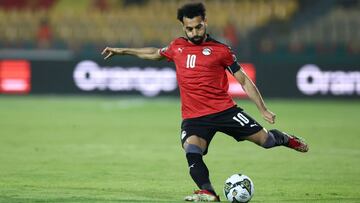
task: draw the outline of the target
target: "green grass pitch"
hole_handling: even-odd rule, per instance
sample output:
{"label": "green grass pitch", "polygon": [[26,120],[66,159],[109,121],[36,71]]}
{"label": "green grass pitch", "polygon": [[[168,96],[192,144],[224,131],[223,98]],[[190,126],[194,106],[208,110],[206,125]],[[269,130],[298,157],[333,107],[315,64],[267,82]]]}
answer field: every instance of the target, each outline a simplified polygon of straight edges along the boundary
{"label": "green grass pitch", "polygon": [[[149,99],[114,97],[13,97],[1,96],[0,104],[0,202],[133,202],[183,202],[182,198],[196,188],[189,175],[185,157],[180,145],[180,105],[178,99]],[[255,194],[251,202],[360,202],[360,100],[339,100],[335,101],[315,100],[267,100],[270,109],[278,115],[276,125],[265,124],[253,104],[245,100],[238,100],[238,104],[244,108],[267,128],[276,128],[297,134],[306,139],[310,145],[310,151],[304,154],[281,147],[267,150],[248,142],[238,143],[230,137],[219,133],[215,136],[205,160],[210,170],[212,182],[224,201],[222,190],[225,179],[235,173],[242,173],[251,177],[255,185]]]}

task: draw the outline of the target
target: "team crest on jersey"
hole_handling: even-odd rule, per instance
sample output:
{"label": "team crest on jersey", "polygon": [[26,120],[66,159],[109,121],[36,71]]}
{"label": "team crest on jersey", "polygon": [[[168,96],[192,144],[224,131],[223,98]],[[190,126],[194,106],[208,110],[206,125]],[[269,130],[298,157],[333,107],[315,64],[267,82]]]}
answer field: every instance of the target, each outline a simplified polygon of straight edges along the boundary
{"label": "team crest on jersey", "polygon": [[181,53],[182,53],[183,49],[184,48],[178,48],[178,52]]}
{"label": "team crest on jersey", "polygon": [[203,55],[207,56],[211,54],[211,49],[209,48],[204,48],[202,52],[203,54]]}

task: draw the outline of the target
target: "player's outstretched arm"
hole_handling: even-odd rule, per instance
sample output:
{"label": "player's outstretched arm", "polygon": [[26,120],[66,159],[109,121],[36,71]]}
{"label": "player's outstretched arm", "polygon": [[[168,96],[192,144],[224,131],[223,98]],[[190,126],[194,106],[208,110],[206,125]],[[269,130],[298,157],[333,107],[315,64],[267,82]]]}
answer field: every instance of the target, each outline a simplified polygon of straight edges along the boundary
{"label": "player's outstretched arm", "polygon": [[237,80],[242,86],[244,90],[252,101],[254,102],[265,120],[271,124],[274,124],[276,115],[272,112],[268,110],[262,97],[258,89],[255,84],[251,81],[245,72],[241,69],[239,71],[235,72],[234,76]]}
{"label": "player's outstretched arm", "polygon": [[159,50],[158,48],[154,48],[150,47],[146,48],[115,48],[107,47],[102,51],[102,55],[105,55],[104,60],[105,60],[115,55],[131,55],[136,56],[143,59],[154,60],[160,60],[164,58],[164,57],[160,55]]}

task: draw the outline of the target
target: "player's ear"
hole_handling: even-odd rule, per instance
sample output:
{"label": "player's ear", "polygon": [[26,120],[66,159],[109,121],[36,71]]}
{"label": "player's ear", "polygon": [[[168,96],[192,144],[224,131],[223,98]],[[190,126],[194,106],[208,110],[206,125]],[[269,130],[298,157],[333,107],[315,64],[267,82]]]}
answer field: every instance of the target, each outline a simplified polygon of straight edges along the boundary
{"label": "player's ear", "polygon": [[186,17],[183,17],[182,20],[180,20],[178,21],[183,28],[185,27],[184,18]]}
{"label": "player's ear", "polygon": [[185,33],[186,31],[186,29],[183,23],[181,23],[182,29]]}
{"label": "player's ear", "polygon": [[183,30],[185,31],[185,27],[184,22],[180,21],[179,22]]}
{"label": "player's ear", "polygon": [[204,19],[204,23],[207,27],[207,17],[205,17]]}

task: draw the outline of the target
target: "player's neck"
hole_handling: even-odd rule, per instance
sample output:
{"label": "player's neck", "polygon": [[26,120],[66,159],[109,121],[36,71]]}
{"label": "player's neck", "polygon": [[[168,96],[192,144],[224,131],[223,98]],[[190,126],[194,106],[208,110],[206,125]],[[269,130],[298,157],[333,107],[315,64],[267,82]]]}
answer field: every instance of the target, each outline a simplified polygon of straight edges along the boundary
{"label": "player's neck", "polygon": [[206,42],[207,38],[208,38],[208,34],[205,34],[205,36],[202,43],[205,42]]}

